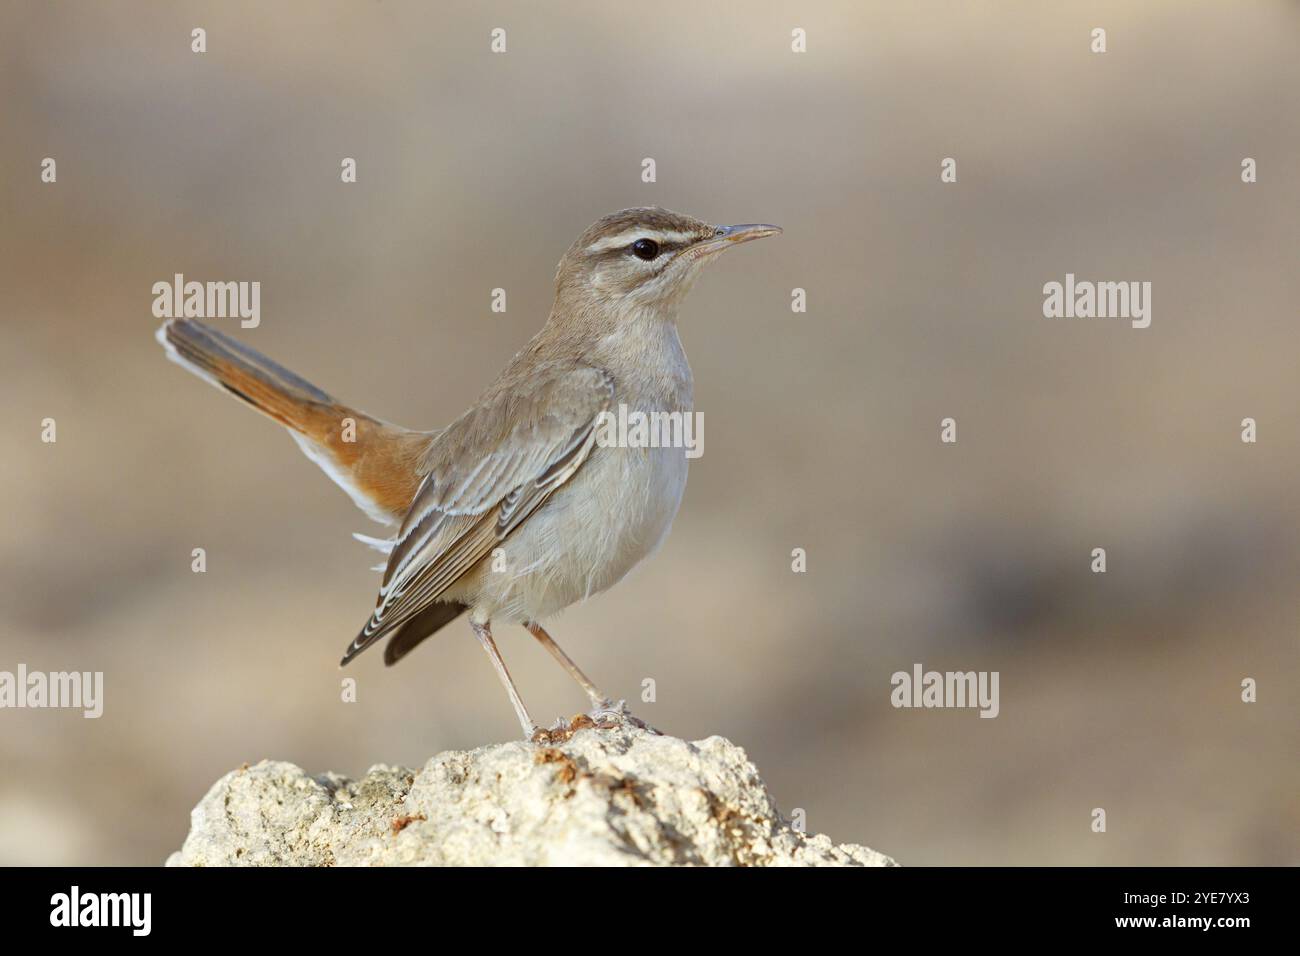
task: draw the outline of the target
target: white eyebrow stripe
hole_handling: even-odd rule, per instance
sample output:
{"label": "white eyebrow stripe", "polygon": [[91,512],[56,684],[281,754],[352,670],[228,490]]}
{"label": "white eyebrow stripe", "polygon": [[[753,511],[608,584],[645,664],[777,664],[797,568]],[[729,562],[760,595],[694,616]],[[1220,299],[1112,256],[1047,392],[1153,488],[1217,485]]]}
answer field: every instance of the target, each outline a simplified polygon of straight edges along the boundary
{"label": "white eyebrow stripe", "polygon": [[658,230],[640,227],[596,240],[585,249],[587,253],[596,253],[627,245],[640,238],[652,239],[662,244],[677,243],[693,241],[698,238],[696,233],[690,232]]}

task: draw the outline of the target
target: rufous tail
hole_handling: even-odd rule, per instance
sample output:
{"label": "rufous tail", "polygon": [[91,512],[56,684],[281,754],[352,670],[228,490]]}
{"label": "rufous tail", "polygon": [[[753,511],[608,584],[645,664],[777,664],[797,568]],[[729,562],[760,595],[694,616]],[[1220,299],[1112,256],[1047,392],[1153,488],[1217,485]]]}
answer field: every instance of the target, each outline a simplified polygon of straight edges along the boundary
{"label": "rufous tail", "polygon": [[156,336],[169,358],[289,429],[302,450],[348,493],[355,503],[376,520],[394,524],[404,515],[422,479],[419,467],[433,435],[388,424],[340,403],[325,392],[251,348],[209,326],[189,319],[170,319],[159,328]]}

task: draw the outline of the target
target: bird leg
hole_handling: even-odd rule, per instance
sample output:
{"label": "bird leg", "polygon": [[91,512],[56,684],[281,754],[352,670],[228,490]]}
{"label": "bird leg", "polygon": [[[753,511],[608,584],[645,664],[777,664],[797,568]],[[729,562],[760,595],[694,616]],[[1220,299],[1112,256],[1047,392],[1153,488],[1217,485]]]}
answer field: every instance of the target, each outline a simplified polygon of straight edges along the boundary
{"label": "bird leg", "polygon": [[615,700],[602,693],[553,639],[541,625],[535,622],[528,622],[524,625],[529,631],[552,655],[572,678],[580,685],[591,701],[594,709],[587,715],[599,725],[606,722],[612,718],[616,721],[624,720],[636,726],[657,734],[659,732],[631,714],[624,700]]}
{"label": "bird leg", "polygon": [[478,623],[471,619],[470,624],[481,644],[491,660],[509,696],[526,739],[532,740],[544,733],[532,719],[517,690],[492,636],[488,622]]}
{"label": "bird leg", "polygon": [[529,631],[552,655],[572,678],[581,686],[596,710],[616,710],[615,702],[601,692],[540,625],[535,622],[529,622],[524,625]]}

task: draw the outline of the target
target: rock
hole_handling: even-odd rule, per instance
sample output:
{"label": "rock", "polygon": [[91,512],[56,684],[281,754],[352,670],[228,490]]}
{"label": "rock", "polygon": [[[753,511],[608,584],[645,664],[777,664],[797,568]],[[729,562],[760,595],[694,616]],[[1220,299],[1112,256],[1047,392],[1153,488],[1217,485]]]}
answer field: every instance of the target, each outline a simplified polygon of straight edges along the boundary
{"label": "rock", "polygon": [[355,782],[332,773],[312,777],[291,763],[266,761],[231,772],[217,782],[193,811],[191,830],[182,848],[168,859],[168,866],[279,865],[313,866],[396,865],[896,865],[892,859],[860,845],[835,845],[825,836],[803,836],[782,818],[757,771],[741,749],[718,735],[691,743],[620,722],[558,734],[549,744],[516,742],[436,755],[419,771],[379,765]]}

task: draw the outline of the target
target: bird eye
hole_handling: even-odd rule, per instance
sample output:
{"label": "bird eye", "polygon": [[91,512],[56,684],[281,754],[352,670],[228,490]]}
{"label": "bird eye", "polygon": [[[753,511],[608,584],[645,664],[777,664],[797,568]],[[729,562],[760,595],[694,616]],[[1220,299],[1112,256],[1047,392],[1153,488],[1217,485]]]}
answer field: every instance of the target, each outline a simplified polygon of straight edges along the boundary
{"label": "bird eye", "polygon": [[631,250],[637,257],[643,260],[648,261],[655,259],[659,255],[660,249],[658,243],[650,239],[642,238],[633,243]]}

